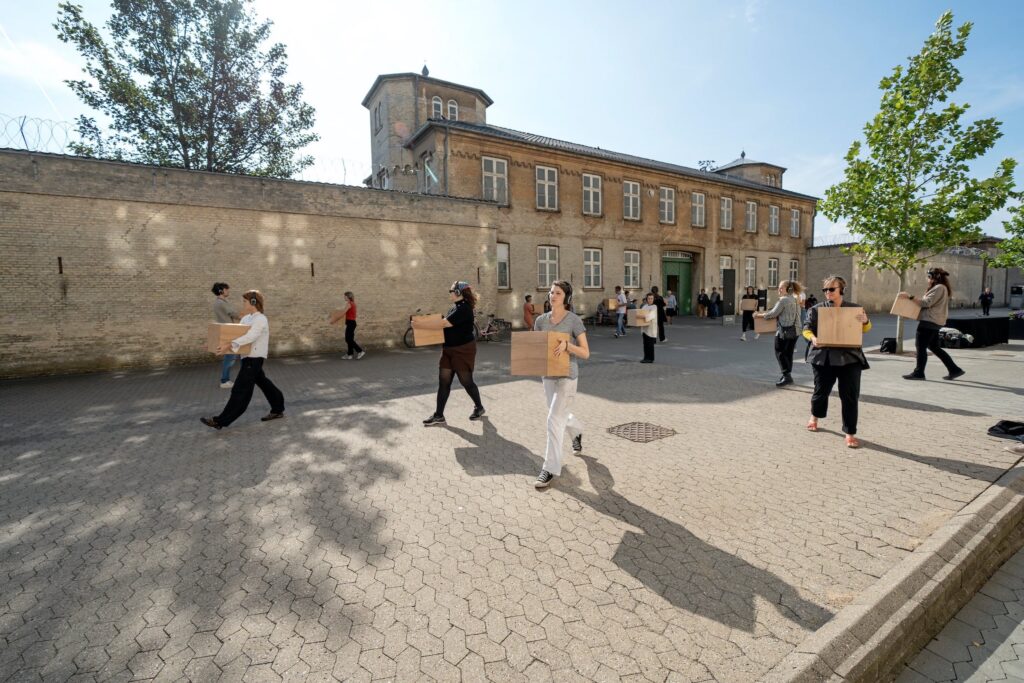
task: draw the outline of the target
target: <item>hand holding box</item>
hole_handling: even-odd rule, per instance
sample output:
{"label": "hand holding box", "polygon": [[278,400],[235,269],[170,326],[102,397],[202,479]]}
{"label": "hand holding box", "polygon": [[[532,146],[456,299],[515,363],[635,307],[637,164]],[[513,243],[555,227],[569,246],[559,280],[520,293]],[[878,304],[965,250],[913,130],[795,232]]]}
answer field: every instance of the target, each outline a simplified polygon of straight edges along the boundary
{"label": "hand holding box", "polygon": [[758,299],[740,299],[740,307],[741,311],[755,311],[757,308]]}
{"label": "hand holding box", "polygon": [[860,348],[863,344],[863,324],[856,318],[865,312],[862,307],[854,307],[818,307],[817,339],[817,347],[828,348]]}
{"label": "hand holding box", "polygon": [[[224,345],[230,344],[234,340],[249,332],[250,326],[246,325],[231,323],[210,323],[208,329],[207,350],[212,353],[217,353],[219,348]],[[247,344],[239,347],[238,354],[242,355],[246,355],[251,352],[252,344]]]}
{"label": "hand holding box", "polygon": [[[444,344],[444,336],[443,329],[432,329],[418,328],[413,324],[414,346],[418,347],[422,346]],[[426,315],[412,316],[411,321],[430,320],[438,320],[442,317],[439,313]]]}
{"label": "hand holding box", "polygon": [[656,317],[657,313],[656,309],[629,309],[627,312],[627,324],[631,327],[645,327],[651,323]]}
{"label": "hand holding box", "polygon": [[901,296],[897,296],[889,313],[908,319],[916,320],[919,318],[921,307],[917,302],[906,297]]}
{"label": "hand holding box", "polygon": [[757,334],[774,334],[777,330],[777,321],[774,317],[770,319],[757,316],[754,317],[754,332]]}
{"label": "hand holding box", "polygon": [[569,342],[569,335],[561,332],[545,331],[534,331],[530,332],[513,332],[512,336],[510,374],[516,376],[562,377],[569,376],[570,354],[566,351],[556,357],[553,350],[564,342]]}

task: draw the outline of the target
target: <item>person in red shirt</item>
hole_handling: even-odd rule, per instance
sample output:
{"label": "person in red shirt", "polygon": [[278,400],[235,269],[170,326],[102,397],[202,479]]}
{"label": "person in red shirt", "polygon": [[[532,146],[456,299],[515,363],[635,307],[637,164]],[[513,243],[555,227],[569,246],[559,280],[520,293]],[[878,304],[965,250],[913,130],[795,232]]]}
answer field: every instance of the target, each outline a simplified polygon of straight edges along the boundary
{"label": "person in red shirt", "polygon": [[[347,346],[347,352],[342,358],[347,360],[352,359],[360,359],[364,357],[365,353],[363,349],[355,340],[355,331],[357,324],[357,305],[354,299],[354,294],[350,291],[345,291],[344,295],[346,302],[346,306],[341,312],[345,321],[345,339]],[[341,315],[330,320],[332,324],[341,319]]]}
{"label": "person in red shirt", "polygon": [[527,294],[525,297],[525,302],[523,308],[523,318],[526,330],[533,330],[534,322],[534,317],[532,299],[532,295]]}

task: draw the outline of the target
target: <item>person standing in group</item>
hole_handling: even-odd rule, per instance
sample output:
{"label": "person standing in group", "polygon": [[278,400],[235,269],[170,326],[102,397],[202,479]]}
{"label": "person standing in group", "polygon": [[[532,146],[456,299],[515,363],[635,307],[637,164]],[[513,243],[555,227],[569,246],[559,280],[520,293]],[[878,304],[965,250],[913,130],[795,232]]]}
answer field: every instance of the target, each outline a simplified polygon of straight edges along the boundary
{"label": "person standing in group", "polygon": [[267,421],[283,418],[285,406],[283,394],[264,373],[263,366],[268,355],[270,334],[268,320],[264,313],[265,299],[258,290],[249,290],[243,294],[243,304],[241,324],[249,325],[250,329],[243,335],[220,347],[218,353],[238,353],[240,346],[252,344],[250,352],[242,357],[241,366],[227,404],[218,416],[199,418],[203,424],[218,430],[231,424],[246,411],[256,386],[260,388],[270,405],[270,412],[260,420]]}
{"label": "person standing in group", "polygon": [[360,359],[364,357],[365,353],[363,349],[355,340],[355,330],[357,326],[357,306],[352,292],[346,291],[344,295],[346,302],[346,306],[343,310],[343,314],[345,322],[345,340],[347,347],[347,353],[341,357],[346,360],[353,359]]}
{"label": "person standing in group", "polygon": [[[861,348],[822,348],[817,345],[818,313],[822,307],[857,307],[855,303],[844,301],[846,282],[842,277],[831,275],[823,279],[823,291],[826,300],[812,308],[808,320],[804,326],[803,335],[811,344],[809,359],[814,375],[814,388],[811,399],[811,416],[806,429],[813,432],[818,430],[818,420],[827,416],[829,394],[837,381],[842,415],[842,431],[846,434],[845,443],[848,448],[860,448],[860,441],[856,438],[861,377],[862,371],[869,367]],[[871,328],[871,324],[866,314],[860,313],[857,319],[862,325],[862,331],[866,334]]]}
{"label": "person standing in group", "polygon": [[708,312],[710,301],[705,289],[701,288],[697,298],[697,304],[698,318],[705,318],[708,316]]}
{"label": "person standing in group", "polygon": [[657,307],[654,293],[648,293],[645,298],[645,303],[641,306],[641,310],[653,312],[652,320],[646,326],[642,328],[643,352],[643,358],[640,363],[654,363],[654,349],[657,339],[658,334]]}
{"label": "person standing in group", "polygon": [[658,340],[664,342],[666,338],[665,335],[665,323],[666,319],[665,308],[666,306],[664,298],[660,296],[658,286],[652,286],[651,289],[654,299],[654,303],[657,309],[657,334]]}
{"label": "person standing in group", "polygon": [[709,295],[710,317],[713,319],[720,317],[722,315],[721,306],[721,295],[717,292],[717,287],[713,287],[710,296]]}
{"label": "person standing in group", "polygon": [[[754,310],[742,310],[742,321],[741,341],[747,341],[746,334],[748,330],[754,331]],[[758,298],[753,287],[748,286],[745,290],[745,294],[742,295],[741,300],[752,300],[756,302]],[[755,333],[755,339],[759,338],[759,334]]]}
{"label": "person standing in group", "polygon": [[809,315],[810,309],[817,305],[818,301],[814,295],[814,294],[808,291],[807,295],[804,301],[804,306],[803,319],[805,323]]}
{"label": "person standing in group", "polygon": [[434,413],[423,421],[424,426],[446,425],[444,412],[455,375],[475,405],[469,420],[480,420],[485,413],[478,388],[473,379],[473,373],[475,366],[476,346],[474,324],[474,310],[479,300],[467,281],[455,281],[448,292],[452,305],[444,317],[435,319],[413,319],[412,326],[417,329],[443,329],[444,339],[439,366],[439,382]]}
{"label": "person standing in group", "polygon": [[778,285],[779,300],[771,310],[755,314],[759,317],[777,320],[777,328],[775,338],[775,353],[782,375],[775,385],[780,387],[793,383],[791,375],[792,371],[794,350],[799,333],[797,328],[800,323],[800,306],[798,298],[802,290],[802,286],[797,281],[785,280]]}
{"label": "person standing in group", "polygon": [[528,294],[524,296],[523,317],[524,325],[526,330],[532,330],[535,318],[533,310],[532,295]]}
{"label": "person standing in group", "polygon": [[676,296],[671,290],[667,290],[666,307],[665,311],[667,319],[667,324],[671,325],[673,317],[675,317],[678,313],[678,302]]}
{"label": "person standing in group", "polygon": [[[210,290],[216,296],[213,306],[214,322],[229,324],[238,322],[239,318],[237,312],[228,301],[230,293],[230,288],[228,284],[223,282],[215,282]],[[228,353],[223,356],[221,364],[220,387],[224,389],[230,389],[234,384],[231,380],[231,369],[238,358],[237,354]]]}
{"label": "person standing in group", "polygon": [[994,295],[992,292],[991,287],[985,287],[979,298],[982,308],[984,316],[990,316],[990,309],[994,299]]}
{"label": "person standing in group", "polygon": [[616,314],[616,327],[615,338],[626,336],[626,323],[627,307],[628,301],[626,295],[623,291],[620,285],[615,287],[617,305]]}
{"label": "person standing in group", "polygon": [[[947,322],[949,300],[952,293],[948,272],[941,268],[932,268],[927,272],[928,280],[928,290],[924,296],[916,300],[921,306],[915,338],[916,352],[916,366],[913,372],[902,377],[908,380],[924,380],[928,354],[929,350],[942,361],[948,373],[943,379],[952,380],[965,374],[964,370],[957,366],[948,353],[939,344],[939,333],[941,328]],[[900,292],[897,296],[914,300],[915,296]]]}
{"label": "person standing in group", "polygon": [[552,283],[548,296],[553,311],[542,315],[536,320],[534,330],[539,331],[551,331],[568,333],[569,339],[559,344],[554,351],[555,357],[568,352],[570,360],[568,377],[542,377],[547,405],[547,438],[544,462],[534,486],[539,489],[547,487],[555,477],[561,475],[563,439],[566,432],[572,437],[572,451],[577,455],[582,454],[582,425],[571,411],[571,405],[577,391],[578,371],[577,358],[586,360],[590,355],[585,327],[580,317],[572,311],[572,286],[568,281],[558,280]]}

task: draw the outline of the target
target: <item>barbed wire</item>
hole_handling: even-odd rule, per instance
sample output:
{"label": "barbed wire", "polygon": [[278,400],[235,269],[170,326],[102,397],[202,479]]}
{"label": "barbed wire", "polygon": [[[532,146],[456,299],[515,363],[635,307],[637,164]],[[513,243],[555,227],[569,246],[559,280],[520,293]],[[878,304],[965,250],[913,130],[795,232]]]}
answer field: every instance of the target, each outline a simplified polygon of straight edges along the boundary
{"label": "barbed wire", "polygon": [[74,135],[74,123],[24,116],[11,116],[0,113],[0,147],[35,152],[67,154]]}
{"label": "barbed wire", "polygon": [[857,243],[860,240],[850,233],[835,233],[837,234],[814,235],[813,247],[837,246]]}

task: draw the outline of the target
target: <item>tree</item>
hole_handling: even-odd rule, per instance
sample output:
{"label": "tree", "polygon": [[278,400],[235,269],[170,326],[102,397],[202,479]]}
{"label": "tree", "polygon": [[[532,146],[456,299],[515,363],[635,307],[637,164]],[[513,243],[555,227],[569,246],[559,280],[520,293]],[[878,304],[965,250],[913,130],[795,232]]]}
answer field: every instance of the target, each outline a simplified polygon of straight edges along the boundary
{"label": "tree", "polygon": [[[848,151],[844,180],[828,189],[821,210],[831,220],[846,219],[849,231],[860,240],[847,250],[860,256],[860,267],[889,270],[899,277],[899,291],[905,290],[907,271],[948,248],[980,239],[979,224],[1006,203],[1013,190],[1014,159],[1003,159],[992,176],[981,180],[969,176],[969,163],[983,156],[1001,136],[999,121],[989,117],[964,126],[961,120],[969,107],[947,101],[963,80],[953,62],[964,54],[972,23],[964,23],[952,34],[953,13],[946,12],[938,19],[935,32],[927,38],[921,51],[880,81],[882,95],[879,113],[864,128],[864,143],[855,140]],[[897,352],[902,352],[903,318],[897,322]]]}
{"label": "tree", "polygon": [[282,82],[287,69],[285,46],[276,43],[265,51],[260,47],[269,37],[271,22],[258,23],[249,10],[250,0],[112,0],[113,14],[106,24],[109,40],[83,17],[81,6],[62,1],[55,26],[62,41],[73,44],[86,60],[85,72],[91,79],[66,82],[86,104],[110,118],[107,136],[94,118],[82,115],[76,121],[82,141],[71,146],[73,153],[194,169],[288,178],[314,162],[311,156],[296,156],[299,150],[319,137],[310,131],[316,118],[314,108],[302,101],[303,87]]}
{"label": "tree", "polygon": [[1024,268],[1024,193],[1016,193],[1016,199],[1023,202],[1009,209],[1011,216],[1009,220],[1003,222],[1008,237],[999,243],[1000,253],[994,257],[985,256],[991,267],[1006,268]]}

